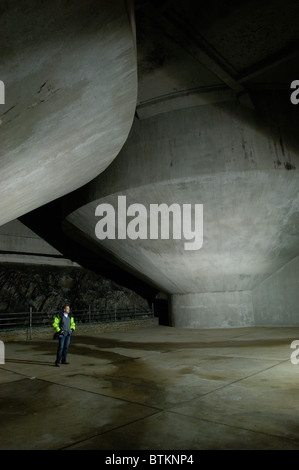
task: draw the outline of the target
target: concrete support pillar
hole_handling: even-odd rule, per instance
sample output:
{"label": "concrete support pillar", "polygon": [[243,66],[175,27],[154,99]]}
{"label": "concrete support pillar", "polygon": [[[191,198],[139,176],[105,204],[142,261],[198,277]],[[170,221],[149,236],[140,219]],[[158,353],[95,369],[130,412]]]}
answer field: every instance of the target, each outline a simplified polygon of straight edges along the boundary
{"label": "concrete support pillar", "polygon": [[254,314],[254,320],[256,325],[267,326],[288,326],[299,325],[298,304],[299,306],[299,256],[297,256],[255,288],[252,292],[252,298]]}
{"label": "concrete support pillar", "polygon": [[[86,203],[67,215],[70,236],[74,226],[114,256],[118,260],[171,298],[171,326],[191,328],[214,328],[250,326],[260,318],[267,325],[271,320],[271,313],[264,314],[263,285],[271,292],[272,286],[265,281],[298,255],[298,233],[296,229],[298,209],[298,147],[287,131],[298,120],[293,111],[286,114],[283,100],[274,104],[278,109],[272,110],[273,103],[268,96],[260,100],[261,112],[249,110],[236,103],[223,103],[176,111],[134,122],[130,135],[118,157],[105,172],[84,188],[78,201]],[[148,237],[117,239],[110,238],[100,239],[95,235],[96,208],[105,201],[118,210],[118,195],[125,195],[127,205],[140,204],[147,209],[147,223],[151,223],[148,209],[151,204],[176,204],[182,209],[187,203],[194,208],[196,204],[203,204],[203,230],[197,225],[197,239],[203,231],[203,243],[201,249],[185,250],[185,231],[180,239],[175,237],[152,239]],[[256,309],[253,316],[251,292],[261,286],[261,292],[255,291]],[[295,308],[297,299],[293,289],[287,303]],[[192,222],[189,226],[196,227],[193,208]]]}
{"label": "concrete support pillar", "polygon": [[253,312],[252,307],[251,292],[247,291],[236,291],[234,292],[222,292],[200,293],[173,295],[170,297],[171,319],[171,325],[175,327],[186,328],[217,328],[240,327],[253,326]]}
{"label": "concrete support pillar", "polygon": [[132,2],[121,0],[103,0],[99,2],[92,0],[76,0],[72,2],[55,1],[46,3],[29,0],[25,2],[10,1],[9,7],[1,6],[0,29],[6,44],[0,51],[1,79],[5,85],[5,104],[1,105],[0,116],[1,143],[0,152],[0,225],[4,224],[84,185],[104,171],[117,155],[126,140],[132,124],[137,100],[137,65],[135,33]]}

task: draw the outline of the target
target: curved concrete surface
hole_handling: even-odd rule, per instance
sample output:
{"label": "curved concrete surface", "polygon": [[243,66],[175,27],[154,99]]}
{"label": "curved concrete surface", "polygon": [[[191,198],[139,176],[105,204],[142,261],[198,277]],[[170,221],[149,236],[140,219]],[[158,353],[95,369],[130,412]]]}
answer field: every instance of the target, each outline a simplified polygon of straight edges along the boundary
{"label": "curved concrete surface", "polygon": [[8,2],[6,8],[1,8],[0,33],[2,45],[0,55],[0,77],[5,85],[5,104],[0,107],[0,221],[1,225],[74,190],[85,184],[104,170],[118,154],[129,133],[135,111],[137,95],[137,76],[135,38],[132,28],[132,10],[124,0],[109,1],[77,0],[71,4],[56,0],[48,3],[30,0],[26,2]]}
{"label": "curved concrete surface", "polygon": [[95,227],[99,218],[95,217],[96,206],[105,202],[112,205],[117,212],[119,195],[125,195],[127,206],[137,202],[148,208],[152,203],[180,204],[203,204],[203,247],[196,251],[184,251],[184,240],[118,239],[96,240],[99,244],[162,291],[171,296],[172,325],[183,327],[219,327],[252,325],[257,322],[252,307],[252,291],[298,255],[298,142],[294,141],[297,116],[284,97],[260,97],[258,99],[259,111],[252,111],[236,103],[223,103],[216,106],[209,105],[172,112],[134,123],[131,133],[119,157],[108,169],[85,188],[80,197],[86,204],[69,214],[66,220],[96,241]]}

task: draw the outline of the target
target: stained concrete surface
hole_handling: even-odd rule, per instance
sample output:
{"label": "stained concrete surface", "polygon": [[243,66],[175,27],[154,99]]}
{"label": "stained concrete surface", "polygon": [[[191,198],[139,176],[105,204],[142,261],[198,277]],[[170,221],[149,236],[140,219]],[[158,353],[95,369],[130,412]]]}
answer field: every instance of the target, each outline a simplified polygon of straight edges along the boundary
{"label": "stained concrete surface", "polygon": [[291,363],[291,342],[299,338],[299,327],[272,328],[260,327],[210,330],[177,329],[158,325],[150,328],[82,335],[79,330],[72,340],[69,356],[70,364],[55,369],[54,364],[57,342],[47,339],[9,342],[5,343],[5,364],[0,365],[0,449],[131,450],[274,449],[299,449],[299,414],[298,383],[299,365]]}
{"label": "stained concrete surface", "polygon": [[[229,102],[177,110],[142,120],[135,119],[128,138],[119,155],[106,170],[78,192],[72,207],[66,209],[65,232],[70,239],[76,238],[78,232],[96,254],[98,248],[106,251],[123,267],[169,296],[169,314],[172,326],[180,328],[217,328],[280,325],[298,325],[298,235],[299,142],[293,140],[298,128],[298,111],[288,105],[288,97],[265,96],[256,98],[262,111],[256,112],[236,103]],[[125,222],[124,239],[117,234],[123,229],[115,216],[116,239],[95,231],[95,226],[104,220],[96,217],[102,204],[109,204]],[[189,237],[200,246],[201,230],[204,235],[201,249],[185,250],[188,222],[195,232]],[[126,215],[133,203],[136,217],[134,221],[136,229],[129,235],[129,221]],[[275,161],[282,161],[294,162],[294,170],[277,170]],[[195,204],[203,204],[203,222],[195,214]],[[161,208],[161,220],[156,217],[150,206],[156,204]],[[191,216],[183,221],[184,204],[189,204]],[[150,229],[158,226],[158,239],[153,239]],[[119,194],[126,199],[119,205]],[[169,216],[175,206],[176,216]],[[278,126],[283,130],[281,134],[275,130]],[[281,139],[285,144],[282,148],[278,143]]]}
{"label": "stained concrete surface", "polygon": [[76,0],[71,3],[54,0],[46,3],[29,0],[24,3],[19,1],[1,2],[0,32],[1,43],[6,45],[0,49],[1,79],[5,85],[6,99],[0,110],[1,141],[0,156],[1,179],[0,192],[0,224],[2,225],[77,189],[91,180],[106,168],[118,154],[128,136],[135,112],[137,96],[137,67],[135,29],[131,20],[134,5],[122,0],[109,1]]}

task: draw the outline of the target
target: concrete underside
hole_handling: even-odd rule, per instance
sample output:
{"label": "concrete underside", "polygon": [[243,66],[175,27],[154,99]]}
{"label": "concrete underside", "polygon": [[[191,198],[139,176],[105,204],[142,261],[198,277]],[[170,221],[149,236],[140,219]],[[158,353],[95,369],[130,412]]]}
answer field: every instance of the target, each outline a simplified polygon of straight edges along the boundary
{"label": "concrete underside", "polygon": [[55,1],[47,4],[30,0],[23,4],[19,2],[10,2],[2,8],[0,23],[0,37],[4,45],[1,51],[1,79],[6,85],[6,100],[0,111],[0,134],[1,138],[0,159],[1,180],[0,189],[0,225],[4,224],[84,185],[106,168],[117,155],[125,141],[131,127],[137,101],[137,73],[135,39],[132,22],[132,7],[121,0],[100,2],[76,0],[71,9],[68,2]]}
{"label": "concrete underside", "polygon": [[57,343],[50,339],[36,339],[30,342],[22,341],[5,343],[6,364],[0,366],[0,421],[6,425],[0,427],[0,449],[47,449],[150,450],[251,449],[299,449],[297,366],[291,362],[291,342],[299,338],[299,328],[247,328],[210,330],[182,329],[155,326],[150,328],[95,334],[77,332],[71,344],[69,358],[70,366],[53,367]]}
{"label": "concrete underside", "polygon": [[[70,239],[75,229],[102,248],[126,267],[170,297],[170,309],[171,325],[179,327],[210,328],[238,327],[258,325],[297,325],[298,284],[298,143],[295,134],[297,115],[286,104],[285,96],[260,96],[259,112],[248,109],[236,102],[202,106],[166,113],[141,121],[135,120],[129,137],[120,154],[108,168],[77,194],[77,209],[69,212],[65,230]],[[181,215],[169,222],[170,227],[169,236],[152,239],[149,235],[152,219],[150,211],[150,204],[170,206],[174,203],[182,209],[186,203],[192,206],[191,218],[194,229],[194,240],[201,238],[200,229],[195,223],[194,210],[195,204],[203,204],[203,243],[201,249],[185,250],[186,237],[173,237],[171,230],[183,233]],[[118,196],[126,197],[126,210],[136,203],[146,208],[146,212],[135,209],[141,225],[146,227],[147,234],[138,232],[133,236],[118,237],[118,216],[122,213]],[[116,237],[99,237],[95,230],[98,221],[97,210],[103,203],[110,204],[118,215],[111,218],[116,227]],[[132,213],[127,212],[126,224],[132,220]],[[164,224],[167,214],[162,217]]]}

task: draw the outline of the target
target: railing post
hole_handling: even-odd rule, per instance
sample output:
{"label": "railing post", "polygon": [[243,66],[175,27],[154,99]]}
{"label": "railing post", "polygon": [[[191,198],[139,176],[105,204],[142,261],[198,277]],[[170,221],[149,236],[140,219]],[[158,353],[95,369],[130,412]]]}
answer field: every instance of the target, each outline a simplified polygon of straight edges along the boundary
{"label": "railing post", "polygon": [[29,339],[32,340],[32,307],[30,304],[30,311],[29,326]]}
{"label": "railing post", "polygon": [[32,310],[33,302],[31,298],[29,302],[30,307],[29,322],[29,339],[32,340]]}

